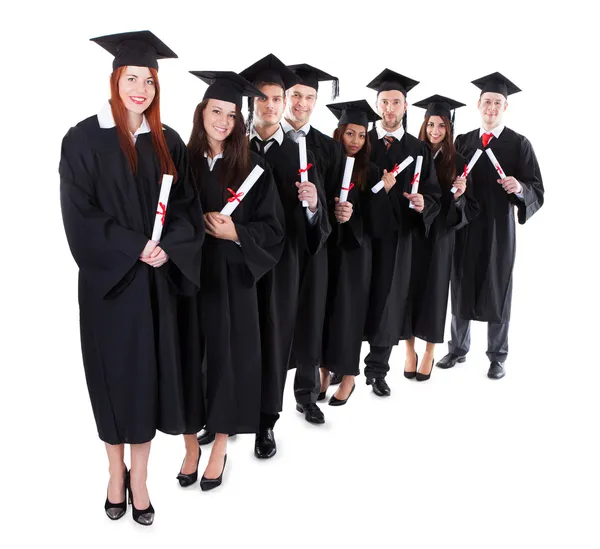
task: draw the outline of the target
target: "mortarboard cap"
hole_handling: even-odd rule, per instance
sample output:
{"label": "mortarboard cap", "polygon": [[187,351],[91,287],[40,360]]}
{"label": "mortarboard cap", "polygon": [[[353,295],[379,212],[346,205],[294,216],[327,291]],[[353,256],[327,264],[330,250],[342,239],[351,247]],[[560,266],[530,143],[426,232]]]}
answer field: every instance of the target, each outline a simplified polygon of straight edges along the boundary
{"label": "mortarboard cap", "polygon": [[425,117],[432,116],[443,116],[454,122],[454,117],[451,112],[460,107],[465,106],[465,104],[437,94],[412,104],[415,106],[426,109]]}
{"label": "mortarboard cap", "polygon": [[332,100],[339,96],[339,79],[317,68],[307,64],[297,64],[295,65],[289,65],[288,68],[294,72],[300,79],[299,85],[300,84],[311,87],[318,91],[319,81],[332,81]]}
{"label": "mortarboard cap", "polygon": [[496,72],[472,81],[473,84],[480,88],[482,94],[486,92],[501,93],[506,99],[509,95],[522,91],[518,87],[505,77],[498,72]]}
{"label": "mortarboard cap", "polygon": [[273,54],[269,54],[241,72],[240,76],[255,84],[262,82],[270,82],[281,85],[285,91],[299,82],[299,78],[289,69]]}
{"label": "mortarboard cap", "polygon": [[371,107],[366,100],[356,100],[352,101],[328,104],[327,106],[330,110],[338,119],[338,126],[346,124],[355,124],[363,126],[368,129],[368,123],[381,119],[381,118]]}
{"label": "mortarboard cap", "polygon": [[236,73],[231,71],[191,71],[189,72],[209,85],[204,95],[203,99],[216,99],[229,102],[234,103],[241,109],[243,96],[253,97],[255,96],[266,97],[257,88],[245,79]]}
{"label": "mortarboard cap", "polygon": [[420,83],[419,82],[386,68],[366,86],[379,92],[397,90],[401,91],[405,97],[410,90]]}

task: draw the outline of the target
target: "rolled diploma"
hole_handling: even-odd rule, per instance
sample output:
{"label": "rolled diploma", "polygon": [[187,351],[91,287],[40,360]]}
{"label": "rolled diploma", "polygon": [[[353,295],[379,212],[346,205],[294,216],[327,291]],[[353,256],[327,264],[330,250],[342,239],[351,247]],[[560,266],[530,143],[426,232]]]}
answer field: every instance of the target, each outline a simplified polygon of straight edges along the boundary
{"label": "rolled diploma", "polygon": [[[302,136],[298,138],[299,150],[299,156],[301,172],[300,174],[302,183],[308,181],[308,173],[306,169],[307,165],[306,136]],[[306,200],[302,200],[302,207],[308,207],[308,203]]]}
{"label": "rolled diploma", "polygon": [[345,169],[344,172],[340,194],[339,201],[341,203],[347,201],[349,192],[350,190],[351,180],[355,158],[353,157],[346,157]]}
{"label": "rolled diploma", "polygon": [[236,194],[239,198],[230,199],[221,211],[220,213],[224,215],[231,215],[241,201],[248,193],[263,173],[264,169],[257,164],[244,181],[237,191]]}
{"label": "rolled diploma", "polygon": [[487,154],[499,175],[502,179],[506,178],[506,175],[502,169],[499,163],[492,150],[488,148],[486,151]]}
{"label": "rolled diploma", "polygon": [[[474,166],[483,152],[481,149],[477,149],[468,165],[467,164],[466,172],[463,173],[464,178],[465,177],[469,176],[468,175],[472,170]],[[454,186],[450,191],[454,194],[457,190]]]}
{"label": "rolled diploma", "polygon": [[[423,159],[422,155],[417,156],[414,175],[415,179],[409,194],[419,193],[418,192]],[[412,201],[409,205],[410,210],[415,208]]]}
{"label": "rolled diploma", "polygon": [[[400,173],[413,162],[414,158],[412,156],[408,156],[398,167],[397,169],[391,172],[395,177]],[[384,183],[382,179],[381,181],[371,188],[373,193],[377,193],[384,188]]]}
{"label": "rolled diploma", "polygon": [[155,218],[152,234],[152,240],[159,242],[161,237],[166,211],[168,204],[169,196],[173,180],[173,176],[168,174],[163,174]]}

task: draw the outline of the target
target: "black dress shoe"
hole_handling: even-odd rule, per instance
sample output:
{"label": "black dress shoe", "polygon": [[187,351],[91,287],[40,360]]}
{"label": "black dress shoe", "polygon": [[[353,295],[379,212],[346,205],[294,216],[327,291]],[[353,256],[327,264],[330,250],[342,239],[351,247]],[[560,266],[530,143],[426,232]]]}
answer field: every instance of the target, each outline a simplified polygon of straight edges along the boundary
{"label": "black dress shoe", "polygon": [[487,374],[488,378],[495,379],[502,379],[505,375],[505,371],[502,363],[495,361],[490,363],[490,367]]}
{"label": "black dress shoe", "polygon": [[356,385],[354,384],[352,388],[350,393],[347,398],[342,400],[336,398],[334,394],[330,399],[328,403],[331,406],[341,406],[345,404],[347,402],[354,391]]}
{"label": "black dress shoe", "polygon": [[295,409],[299,412],[304,414],[306,421],[315,424],[324,424],[325,422],[324,414],[315,403],[309,403],[307,404],[297,404]]}
{"label": "black dress shoe", "polygon": [[262,429],[256,434],[255,441],[254,455],[260,459],[267,459],[273,457],[276,453],[277,449],[273,429],[271,428],[265,428],[267,429]]}
{"label": "black dress shoe", "polygon": [[[418,376],[416,370],[414,371],[408,371],[404,370],[404,376],[408,379],[412,379]],[[416,361],[415,367],[417,368],[418,366],[418,355],[415,351]]]}
{"label": "black dress shoe", "polygon": [[224,459],[223,468],[218,478],[214,479],[208,479],[203,475],[200,482],[200,486],[202,491],[206,491],[211,490],[221,485],[224,471],[227,460],[227,454],[225,454]]}
{"label": "black dress shoe", "polygon": [[200,445],[205,445],[211,443],[215,440],[216,434],[212,432],[204,430],[203,431],[197,438],[199,446]]}
{"label": "black dress shoe", "polygon": [[129,472],[126,468],[124,480],[124,490],[125,494],[122,503],[113,503],[109,501],[107,496],[104,507],[107,515],[111,520],[117,520],[124,516],[126,512],[127,504],[127,494],[129,478]]}
{"label": "black dress shoe", "polygon": [[331,375],[331,379],[330,384],[331,386],[340,384],[343,378],[343,376],[344,375],[331,372],[330,375]]}
{"label": "black dress shoe", "polygon": [[434,364],[434,360],[432,357],[431,369],[429,373],[430,374],[424,374],[420,372],[416,372],[416,380],[419,381],[425,381],[429,379],[433,370]]}
{"label": "black dress shoe", "polygon": [[[190,486],[196,482],[198,478],[198,466],[201,456],[201,451],[199,448],[199,453],[198,457],[196,470],[192,473],[188,474],[185,474],[180,471],[176,478],[177,478],[181,487],[186,487]],[[183,462],[182,465],[183,468]],[[184,461],[185,463],[185,458]]]}
{"label": "black dress shoe", "polygon": [[460,357],[452,353],[449,353],[443,357],[436,365],[438,367],[444,369],[452,368],[458,363],[463,363],[466,361],[466,357]]}
{"label": "black dress shoe", "polygon": [[376,395],[381,397],[386,396],[390,396],[391,391],[387,383],[384,378],[367,378],[366,383],[372,386],[373,391]]}

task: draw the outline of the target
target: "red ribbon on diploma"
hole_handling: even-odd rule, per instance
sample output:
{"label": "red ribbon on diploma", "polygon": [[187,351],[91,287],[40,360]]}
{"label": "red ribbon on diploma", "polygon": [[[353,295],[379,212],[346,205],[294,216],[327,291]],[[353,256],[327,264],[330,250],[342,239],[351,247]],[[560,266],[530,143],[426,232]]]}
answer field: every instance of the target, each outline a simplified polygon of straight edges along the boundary
{"label": "red ribbon on diploma", "polygon": [[298,173],[299,175],[303,173],[303,172],[307,172],[312,166],[312,165],[310,162],[306,167],[305,169],[299,168]]}
{"label": "red ribbon on diploma", "polygon": [[499,165],[496,165],[495,168],[501,177],[502,177],[502,171]]}
{"label": "red ribbon on diploma", "polygon": [[166,214],[166,205],[161,202],[159,202],[159,206],[160,210],[159,212],[157,209],[156,214],[161,215],[161,223],[164,227],[164,222]]}
{"label": "red ribbon on diploma", "polygon": [[398,163],[397,162],[394,166],[393,170],[392,168],[392,173],[396,172],[399,168],[400,167]]}
{"label": "red ribbon on diploma", "polygon": [[464,167],[464,170],[462,176],[464,178],[466,178],[468,174],[467,173],[468,166],[465,163]]}
{"label": "red ribbon on diploma", "polygon": [[233,202],[236,200],[241,203],[241,197],[243,197],[244,193],[242,192],[236,193],[233,189],[229,188],[226,189],[234,196],[228,198],[228,202]]}
{"label": "red ribbon on diploma", "polygon": [[348,188],[342,187],[342,190],[345,190],[350,191],[355,186],[354,183],[350,183],[350,184]]}
{"label": "red ribbon on diploma", "polygon": [[411,182],[411,186],[415,184],[420,174],[419,173],[415,173],[415,174]]}

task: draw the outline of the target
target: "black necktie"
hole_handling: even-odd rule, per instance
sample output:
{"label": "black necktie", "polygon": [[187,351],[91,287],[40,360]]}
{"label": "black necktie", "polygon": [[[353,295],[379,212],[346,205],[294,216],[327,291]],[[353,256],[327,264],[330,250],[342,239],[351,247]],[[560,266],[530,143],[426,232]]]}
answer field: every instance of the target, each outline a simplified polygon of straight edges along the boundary
{"label": "black necktie", "polygon": [[266,145],[276,140],[273,138],[271,138],[265,141],[261,140],[258,136],[254,136],[256,137],[253,137],[253,141],[257,144],[259,154],[264,157],[265,153],[265,149]]}

